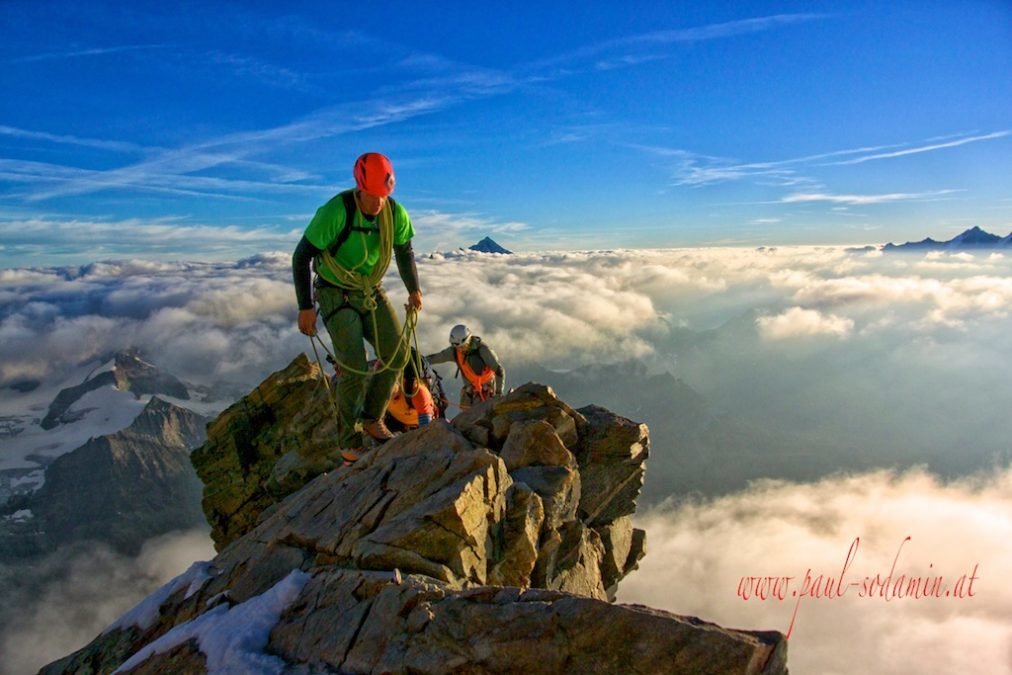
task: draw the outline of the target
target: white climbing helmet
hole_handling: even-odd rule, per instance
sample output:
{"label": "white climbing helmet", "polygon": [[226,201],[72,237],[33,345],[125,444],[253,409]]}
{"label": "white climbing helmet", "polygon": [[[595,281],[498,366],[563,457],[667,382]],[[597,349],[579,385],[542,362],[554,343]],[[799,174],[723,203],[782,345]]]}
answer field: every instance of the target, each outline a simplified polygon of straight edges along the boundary
{"label": "white climbing helmet", "polygon": [[458,324],[451,329],[449,339],[451,345],[455,347],[465,345],[471,336],[471,333],[466,326],[462,324]]}

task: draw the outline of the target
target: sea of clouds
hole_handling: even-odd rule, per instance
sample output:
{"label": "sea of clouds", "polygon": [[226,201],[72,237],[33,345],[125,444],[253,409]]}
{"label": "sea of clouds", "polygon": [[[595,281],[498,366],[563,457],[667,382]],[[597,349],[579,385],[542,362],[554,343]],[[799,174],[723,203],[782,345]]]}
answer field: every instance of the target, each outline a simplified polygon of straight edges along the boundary
{"label": "sea of clouds", "polygon": [[201,529],[171,533],[148,540],[136,558],[121,555],[104,546],[75,545],[34,563],[36,577],[40,582],[26,586],[17,582],[17,569],[0,567],[0,585],[4,590],[5,602],[10,604],[0,623],[0,672],[4,675],[20,675],[37,672],[41,667],[81,648],[142,599],[185,570],[196,560],[210,560],[215,554],[208,531]]}
{"label": "sea of clouds", "polygon": [[[1012,260],[999,253],[932,253],[916,256],[847,251],[839,248],[712,249],[502,255],[435,254],[418,261],[426,302],[419,333],[423,349],[443,347],[450,324],[466,322],[512,362],[537,361],[561,368],[669,352],[664,343],[675,327],[710,330],[753,309],[760,314],[753,323],[766,344],[792,349],[813,348],[812,337],[862,353],[886,340],[912,344],[911,358],[957,358],[972,366],[1009,353],[1001,337],[1012,296]],[[155,262],[136,260],[57,268],[0,269],[0,387],[20,379],[35,378],[121,346],[138,345],[162,366],[195,380],[229,377],[252,382],[307,345],[296,331],[289,253],[268,253],[230,263]],[[392,270],[386,284],[402,302],[403,290]]]}
{"label": "sea of clouds", "polygon": [[[808,433],[817,454],[821,439],[873,461],[867,473],[831,475],[815,483],[761,482],[746,491],[707,500],[673,500],[638,516],[651,544],[640,571],[624,582],[621,600],[647,602],[737,627],[788,629],[791,603],[744,601],[734,595],[740,576],[751,574],[803,575],[807,567],[831,573],[842,564],[853,539],[861,536],[859,574],[879,573],[909,534],[902,560],[912,569],[934,568],[948,577],[979,565],[976,597],[949,602],[861,602],[851,598],[802,602],[791,642],[791,665],[807,671],[911,672],[903,664],[946,664],[965,672],[1000,672],[1012,662],[1011,600],[1000,571],[1011,568],[1008,459],[1012,450],[1012,343],[1006,338],[1012,328],[1012,258],[992,252],[899,255],[821,247],[539,253],[505,256],[462,253],[423,256],[418,263],[425,299],[417,336],[424,353],[445,347],[450,326],[464,322],[496,349],[511,374],[533,365],[559,370],[639,358],[653,371],[671,371],[704,396],[711,408],[762,428]],[[107,262],[75,267],[0,270],[0,386],[59,381],[83,362],[122,347],[138,346],[146,358],[188,382],[251,388],[311,345],[296,329],[289,253],[268,253],[230,263]],[[3,412],[16,412],[27,394],[0,388]],[[407,298],[393,271],[386,284],[397,306]]]}
{"label": "sea of clouds", "polygon": [[[884,471],[824,479],[809,485],[765,480],[745,491],[706,502],[663,506],[638,515],[636,524],[647,531],[648,554],[637,571],[621,583],[618,602],[646,604],[740,629],[792,631],[787,644],[791,671],[835,675],[855,672],[899,675],[907,673],[954,672],[981,675],[1012,673],[1012,589],[1006,581],[1007,570],[1012,569],[1012,470],[1006,469],[991,476],[945,482],[922,470]],[[746,597],[738,591],[743,577],[794,577],[777,597]],[[931,589],[939,576],[936,594],[915,593],[910,579],[926,578]],[[842,578],[842,592],[815,593]]]}

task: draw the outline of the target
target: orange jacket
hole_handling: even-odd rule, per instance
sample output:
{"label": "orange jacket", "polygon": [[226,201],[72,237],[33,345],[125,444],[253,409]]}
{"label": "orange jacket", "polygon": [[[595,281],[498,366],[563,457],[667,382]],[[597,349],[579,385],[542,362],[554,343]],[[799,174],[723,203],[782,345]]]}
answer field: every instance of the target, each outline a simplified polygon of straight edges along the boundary
{"label": "orange jacket", "polygon": [[474,371],[469,364],[465,354],[460,350],[456,350],[455,355],[457,364],[461,372],[465,378],[471,385],[474,392],[481,400],[485,400],[485,386],[494,380],[495,376],[494,370],[486,365],[483,371],[479,374]]}
{"label": "orange jacket", "polygon": [[409,428],[417,428],[419,424],[419,415],[428,415],[430,420],[435,417],[435,408],[431,394],[426,385],[420,381],[416,381],[417,391],[410,401],[405,397],[403,390],[398,387],[395,393],[391,398],[387,409],[390,414],[402,424]]}

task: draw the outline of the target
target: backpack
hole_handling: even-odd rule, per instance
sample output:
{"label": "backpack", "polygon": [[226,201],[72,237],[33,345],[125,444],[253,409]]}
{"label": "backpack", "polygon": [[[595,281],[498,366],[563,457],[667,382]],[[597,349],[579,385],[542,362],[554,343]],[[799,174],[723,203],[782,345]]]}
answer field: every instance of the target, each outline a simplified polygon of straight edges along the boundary
{"label": "backpack", "polygon": [[442,419],[446,419],[446,410],[449,404],[449,401],[442,384],[442,379],[436,371],[432,369],[428,359],[421,355],[420,359],[422,368],[421,378],[428,388],[433,400],[435,411],[435,418]]}

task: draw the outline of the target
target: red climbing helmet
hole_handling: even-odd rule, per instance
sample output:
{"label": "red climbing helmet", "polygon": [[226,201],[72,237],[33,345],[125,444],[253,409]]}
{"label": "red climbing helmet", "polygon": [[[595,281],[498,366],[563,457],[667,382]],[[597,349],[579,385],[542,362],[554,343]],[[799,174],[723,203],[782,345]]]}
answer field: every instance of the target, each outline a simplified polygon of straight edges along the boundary
{"label": "red climbing helmet", "polygon": [[364,192],[374,196],[383,197],[389,196],[393,192],[395,184],[395,178],[391,162],[386,156],[375,152],[369,152],[362,155],[356,160],[353,171],[357,187]]}

